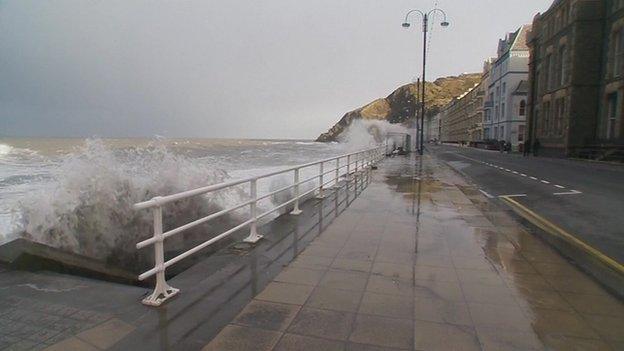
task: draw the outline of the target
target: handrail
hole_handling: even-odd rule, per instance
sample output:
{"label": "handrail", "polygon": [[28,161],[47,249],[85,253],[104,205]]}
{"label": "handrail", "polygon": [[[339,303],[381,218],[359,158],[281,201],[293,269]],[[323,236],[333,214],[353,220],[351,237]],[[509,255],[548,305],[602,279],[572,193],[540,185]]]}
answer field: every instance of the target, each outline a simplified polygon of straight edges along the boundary
{"label": "handrail", "polygon": [[[139,280],[143,280],[156,275],[156,285],[154,291],[142,301],[145,305],[158,306],[176,294],[180,291],[168,285],[165,278],[165,272],[166,268],[245,227],[250,227],[250,235],[243,241],[254,243],[263,237],[257,233],[257,224],[259,220],[274,212],[293,204],[293,209],[289,214],[296,215],[302,213],[299,207],[300,200],[311,193],[318,192],[317,197],[323,198],[326,185],[333,183],[338,184],[341,178],[350,179],[352,174],[369,169],[374,164],[386,156],[382,145],[372,148],[291,167],[248,178],[232,180],[165,196],[160,196],[132,205],[135,210],[151,209],[153,214],[154,230],[153,236],[136,244],[136,248],[140,249],[150,245],[154,245],[154,267],[139,275]],[[167,231],[163,233],[163,206],[169,203],[237,186],[244,184],[249,184],[250,190],[250,199],[238,204],[203,217]],[[247,220],[204,242],[166,261],[164,259],[164,245],[165,239],[239,209],[247,206],[250,208],[250,216]],[[293,183],[261,195],[257,193],[257,180],[291,172],[294,176]],[[257,202],[276,194],[294,188],[294,197],[259,214],[257,212]],[[300,181],[300,170],[318,165],[319,170],[318,174]],[[300,186],[318,179],[318,184],[310,190],[300,193]],[[335,161],[334,168],[324,169],[331,161]],[[342,159],[346,159],[345,164],[340,164]],[[326,178],[333,173],[333,177]]]}

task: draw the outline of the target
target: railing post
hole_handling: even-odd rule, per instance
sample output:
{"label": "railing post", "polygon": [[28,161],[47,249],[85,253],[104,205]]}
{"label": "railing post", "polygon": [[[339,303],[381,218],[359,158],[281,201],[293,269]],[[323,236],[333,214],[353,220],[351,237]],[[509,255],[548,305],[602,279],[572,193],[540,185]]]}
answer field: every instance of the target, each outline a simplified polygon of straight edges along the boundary
{"label": "railing post", "polygon": [[350,174],[351,158],[351,154],[348,154],[347,157],[346,178],[347,181],[350,180],[351,176]]}
{"label": "railing post", "polygon": [[359,152],[358,154],[357,152],[355,155],[356,160],[355,161],[355,168],[354,173],[357,173],[358,171],[358,163],[360,156]]}
{"label": "railing post", "polygon": [[249,236],[242,241],[249,243],[255,243],[263,237],[257,233],[257,179],[252,179],[250,182],[250,193],[252,200],[250,207],[250,215],[252,220],[253,220],[250,226],[250,232]]}
{"label": "railing post", "polygon": [[339,175],[340,161],[340,157],[336,158],[336,162],[335,179],[335,188],[337,188],[340,186],[338,185],[339,179]]}
{"label": "railing post", "polygon": [[162,215],[162,208],[160,205],[153,208],[154,237],[156,241],[154,244],[154,248],[155,268],[157,268],[156,279],[156,285],[154,291],[148,296],[142,300],[143,304],[151,306],[159,306],[166,300],[176,295],[179,291],[179,290],[168,285],[165,278],[164,253]]}
{"label": "railing post", "polygon": [[294,172],[294,183],[295,199],[294,208],[291,212],[292,215],[298,215],[302,213],[302,212],[299,207],[300,188],[299,185],[300,179],[299,181],[300,175],[299,168],[296,168]]}
{"label": "railing post", "polygon": [[322,199],[324,198],[323,184],[324,180],[324,162],[321,162],[319,168],[319,189],[318,193],[317,198]]}

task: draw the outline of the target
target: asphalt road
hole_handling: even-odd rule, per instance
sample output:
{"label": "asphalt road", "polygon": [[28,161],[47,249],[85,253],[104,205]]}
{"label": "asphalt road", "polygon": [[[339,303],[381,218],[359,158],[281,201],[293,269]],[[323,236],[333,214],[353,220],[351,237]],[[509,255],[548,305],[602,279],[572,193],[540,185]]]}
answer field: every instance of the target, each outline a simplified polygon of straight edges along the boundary
{"label": "asphalt road", "polygon": [[525,157],[515,154],[505,154],[495,151],[442,145],[427,147],[428,151],[469,177],[485,195],[492,198],[511,194],[513,199],[597,249],[620,263],[624,263],[624,165],[616,165],[585,161],[536,157]]}

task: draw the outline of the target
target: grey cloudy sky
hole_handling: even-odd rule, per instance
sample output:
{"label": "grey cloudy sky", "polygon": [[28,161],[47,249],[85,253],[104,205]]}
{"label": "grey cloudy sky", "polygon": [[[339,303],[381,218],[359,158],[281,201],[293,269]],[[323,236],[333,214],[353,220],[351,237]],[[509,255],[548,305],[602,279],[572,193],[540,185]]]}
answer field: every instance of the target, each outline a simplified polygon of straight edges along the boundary
{"label": "grey cloudy sky", "polygon": [[[411,8],[431,9],[435,1],[391,0],[264,0],[260,1],[222,0],[0,0],[0,135],[37,136],[139,136],[273,138],[314,138],[333,124],[346,112],[387,94],[418,75],[421,45],[419,25],[405,31],[400,25],[405,12]],[[498,38],[533,19],[534,14],[547,8],[552,0],[438,0],[439,6],[447,12],[451,26],[443,30],[438,26],[433,30],[428,77],[435,77],[480,71],[485,58],[495,53]]]}

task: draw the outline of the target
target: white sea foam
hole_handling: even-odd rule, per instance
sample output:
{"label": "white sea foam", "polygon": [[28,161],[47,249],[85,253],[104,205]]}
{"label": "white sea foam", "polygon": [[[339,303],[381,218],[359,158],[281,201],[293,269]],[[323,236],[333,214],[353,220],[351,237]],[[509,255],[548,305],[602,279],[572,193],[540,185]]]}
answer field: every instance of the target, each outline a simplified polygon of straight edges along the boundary
{"label": "white sea foam", "polygon": [[357,119],[352,122],[342,134],[338,138],[340,142],[346,144],[350,150],[358,150],[368,148],[383,143],[388,138],[390,133],[409,133],[409,130],[400,124],[392,124],[386,121],[376,120],[367,120]]}
{"label": "white sea foam", "polygon": [[12,152],[13,148],[9,145],[4,144],[0,143],[0,157],[10,154]]}
{"label": "white sea foam", "polygon": [[[99,141],[88,141],[85,147],[65,157],[55,174],[55,180],[43,190],[29,194],[21,201],[18,221],[23,235],[40,242],[74,252],[109,261],[131,261],[136,252],[134,248],[136,242],[152,234],[152,221],[150,211],[136,211],[131,208],[133,204],[158,195],[170,194],[224,181],[230,177],[226,172],[170,152],[166,147],[155,142],[147,147],[115,152]],[[169,228],[186,223],[234,203],[240,203],[246,195],[241,189],[230,189],[221,192],[177,202],[167,206],[164,211],[165,226]],[[206,236],[228,224],[234,218],[229,218],[212,224],[211,231],[206,232],[206,228],[185,235],[185,240],[194,234]],[[171,241],[168,247],[183,246],[183,242]]]}
{"label": "white sea foam", "polygon": [[[131,208],[133,204],[157,196],[161,196],[218,183],[234,178],[246,178],[352,151],[365,144],[329,144],[309,142],[289,142],[259,146],[256,142],[238,141],[226,145],[221,141],[195,141],[192,148],[187,147],[188,142],[160,139],[144,142],[104,140],[75,141],[61,140],[52,144],[33,139],[28,141],[37,152],[8,145],[4,149],[11,160],[0,163],[0,196],[0,236],[10,237],[19,235],[63,249],[101,259],[120,266],[138,266],[137,262],[151,263],[137,256],[136,243],[152,235],[152,216],[149,210],[136,211]],[[249,197],[249,185],[243,185],[229,190],[166,205],[163,212],[165,231],[215,212],[245,202]],[[168,239],[166,248],[178,252],[189,248],[248,219],[248,207]],[[258,181],[258,194],[266,194],[294,183],[292,173]],[[259,203],[259,213],[293,198],[293,188],[275,194]],[[318,167],[309,167],[301,171],[301,179],[311,178],[318,174]],[[316,179],[300,186],[301,193],[311,189],[318,183]],[[264,222],[290,210],[293,206],[289,206],[264,218]],[[151,252],[145,248],[140,254]]]}

